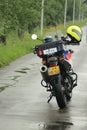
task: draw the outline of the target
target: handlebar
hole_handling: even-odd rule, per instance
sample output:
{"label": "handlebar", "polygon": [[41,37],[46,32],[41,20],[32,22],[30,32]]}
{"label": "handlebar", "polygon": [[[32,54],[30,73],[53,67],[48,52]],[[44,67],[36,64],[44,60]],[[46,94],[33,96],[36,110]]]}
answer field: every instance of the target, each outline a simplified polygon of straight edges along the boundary
{"label": "handlebar", "polygon": [[80,43],[74,40],[75,39],[69,40],[67,39],[67,35],[66,37],[61,37],[61,40],[64,45],[80,45]]}
{"label": "handlebar", "polygon": [[75,42],[66,40],[66,42],[65,40],[63,44],[66,45],[80,45],[80,43],[79,42]]}
{"label": "handlebar", "polygon": [[[43,53],[47,53],[49,50],[50,52],[49,53],[51,53],[54,54],[52,53],[57,54],[62,54],[65,50],[63,45],[77,45],[81,44],[75,41],[72,41],[71,39],[71,41],[67,39],[67,37],[64,38],[63,36],[63,39],[51,42],[52,43],[45,43],[37,45],[33,48],[33,53],[39,55],[37,56],[42,57],[48,55]],[[71,50],[67,50],[71,53],[75,52],[72,50]],[[46,52],[44,52],[45,50]]]}

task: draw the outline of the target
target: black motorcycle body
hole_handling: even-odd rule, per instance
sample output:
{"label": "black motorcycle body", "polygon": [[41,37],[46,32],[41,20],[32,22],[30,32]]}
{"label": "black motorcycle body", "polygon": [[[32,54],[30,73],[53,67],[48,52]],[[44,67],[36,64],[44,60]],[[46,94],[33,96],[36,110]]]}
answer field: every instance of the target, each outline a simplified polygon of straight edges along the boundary
{"label": "black motorcycle body", "polygon": [[62,42],[61,40],[59,41],[55,41],[51,43],[42,44],[40,45],[36,45],[34,49],[34,53],[41,58],[42,58],[42,67],[41,65],[40,70],[42,77],[41,85],[46,88],[47,91],[50,92],[50,96],[49,97],[48,102],[52,99],[53,95],[55,97],[59,108],[61,109],[67,106],[68,100],[69,102],[72,96],[72,92],[73,88],[77,85],[77,74],[75,73],[74,72],[71,66],[68,61],[64,59],[63,56],[64,51]]}

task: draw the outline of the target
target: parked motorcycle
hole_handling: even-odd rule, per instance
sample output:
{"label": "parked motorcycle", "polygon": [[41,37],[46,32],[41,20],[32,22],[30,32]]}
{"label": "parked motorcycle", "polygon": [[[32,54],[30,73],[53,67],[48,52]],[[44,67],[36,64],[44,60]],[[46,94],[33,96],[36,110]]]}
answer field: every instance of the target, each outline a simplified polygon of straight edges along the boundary
{"label": "parked motorcycle", "polygon": [[[72,50],[68,50],[67,52],[64,50],[63,45],[70,44],[70,41],[66,40],[66,38],[63,40],[54,41],[50,43],[45,43],[38,45],[35,46],[34,50],[34,54],[37,54],[38,57],[42,58],[42,66],[40,68],[40,72],[42,76],[42,78],[41,85],[46,88],[47,91],[51,93],[50,94],[49,98],[47,102],[49,103],[53,96],[55,97],[59,108],[61,109],[67,106],[67,103],[71,100],[72,96],[72,91],[75,86],[77,86],[77,75],[73,70],[72,66],[71,65],[68,61],[70,59],[73,52]],[[37,39],[37,37],[34,33],[32,36],[32,39]]]}

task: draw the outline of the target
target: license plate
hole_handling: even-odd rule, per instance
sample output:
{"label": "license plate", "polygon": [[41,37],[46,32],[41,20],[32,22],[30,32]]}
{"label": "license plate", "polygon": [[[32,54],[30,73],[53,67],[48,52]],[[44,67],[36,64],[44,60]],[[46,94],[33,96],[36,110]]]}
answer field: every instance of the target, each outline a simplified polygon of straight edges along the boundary
{"label": "license plate", "polygon": [[56,52],[57,52],[57,48],[52,48],[44,50],[43,49],[43,54],[46,55],[52,54]]}
{"label": "license plate", "polygon": [[60,69],[59,66],[53,66],[55,67],[50,67],[48,70],[48,74],[49,76],[59,74],[60,73]]}

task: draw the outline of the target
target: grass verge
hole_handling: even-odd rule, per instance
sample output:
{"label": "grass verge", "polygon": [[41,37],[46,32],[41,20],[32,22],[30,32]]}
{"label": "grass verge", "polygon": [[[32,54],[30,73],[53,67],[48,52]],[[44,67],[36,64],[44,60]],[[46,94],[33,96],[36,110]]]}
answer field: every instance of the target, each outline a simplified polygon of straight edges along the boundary
{"label": "grass verge", "polygon": [[[31,52],[32,52],[33,48],[35,45],[40,43],[40,41],[38,40],[34,41],[31,39],[31,35],[27,33],[25,33],[25,35],[24,39],[20,40],[18,38],[15,34],[16,33],[14,33],[10,34],[7,38],[7,43],[5,47],[4,45],[0,44],[0,68],[5,66],[7,65],[14,60],[22,56]],[[43,37],[45,36],[47,32],[55,31],[55,29],[59,30],[61,30],[64,34],[66,29],[69,25],[72,25],[72,22],[68,22],[65,28],[64,27],[62,24],[59,25],[55,28],[56,27],[45,28],[44,30]],[[73,24],[80,26],[80,27],[83,26],[87,25],[87,19],[83,21],[75,21],[75,23]],[[36,33],[40,35],[40,33],[39,34],[38,32]]]}

